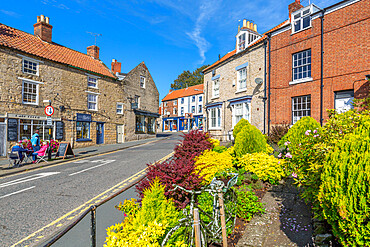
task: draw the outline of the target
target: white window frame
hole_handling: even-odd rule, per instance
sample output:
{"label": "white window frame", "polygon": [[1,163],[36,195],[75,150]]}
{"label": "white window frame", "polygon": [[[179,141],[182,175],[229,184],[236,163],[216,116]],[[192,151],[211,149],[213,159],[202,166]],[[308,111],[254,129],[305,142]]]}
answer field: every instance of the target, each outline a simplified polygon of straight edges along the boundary
{"label": "white window frame", "polygon": [[[22,60],[22,71],[23,73],[32,75],[39,76],[39,61],[29,58],[25,57],[23,57]],[[25,71],[25,65],[24,67],[25,62],[32,63],[36,64],[36,70],[33,70],[37,73],[32,73]],[[29,68],[28,70],[30,70]]]}
{"label": "white window frame", "polygon": [[[87,96],[87,109],[90,111],[98,111],[98,97],[100,93],[91,92],[89,91],[85,91],[88,93]],[[89,99],[89,95],[93,95],[96,96],[96,101],[90,101]],[[89,107],[89,103],[93,103],[91,104],[95,103],[95,109],[90,109]]]}
{"label": "white window frame", "polygon": [[[218,78],[212,81],[212,98],[218,98],[219,96],[220,79],[220,78]],[[216,83],[218,83],[218,87],[216,87]]]}
{"label": "white window frame", "polygon": [[[311,78],[312,72],[312,54],[311,49],[307,49],[293,54],[292,57],[292,82],[288,83],[291,84],[301,83],[303,82],[312,81],[312,76]],[[300,74],[302,74],[302,78],[298,78]],[[303,77],[304,73],[306,73],[306,77]],[[297,73],[294,73],[296,69]],[[297,78],[295,78],[295,75],[297,75]],[[300,66],[299,62],[301,62]],[[298,57],[302,56],[301,57],[301,58]],[[303,62],[306,61],[305,63]]]}
{"label": "white window frame", "polygon": [[177,107],[173,108],[173,115],[176,115],[177,113],[177,108],[175,108]]}
{"label": "white window frame", "polygon": [[[244,67],[237,70],[237,92],[242,92],[247,90],[247,67]],[[241,72],[242,74],[244,70],[245,72],[245,76],[246,77],[242,78]],[[244,81],[245,87],[241,87],[243,81]]]}
{"label": "white window frame", "polygon": [[[116,114],[123,115],[123,108],[124,104],[119,102],[117,102],[116,105]],[[121,110],[121,112],[118,111]]]}
{"label": "white window frame", "polygon": [[[209,129],[212,130],[221,130],[222,117],[221,106],[219,107],[214,107],[210,109],[209,110]],[[214,117],[212,116],[214,111],[215,114]]]}
{"label": "white window frame", "polygon": [[[312,27],[312,20],[311,15],[313,12],[313,10],[312,5],[310,5],[295,12],[291,14],[291,18],[292,22],[291,24],[292,34],[294,34],[304,30],[308,29]],[[309,18],[309,26],[305,27],[303,27],[303,23],[305,18]],[[296,24],[298,24],[299,22],[299,28],[300,29],[296,30]]]}
{"label": "white window frame", "polygon": [[140,87],[145,89],[146,79],[144,76],[140,76]]}
{"label": "white window frame", "polygon": [[[244,102],[236,103],[232,105],[232,130],[238,122],[237,119],[237,107],[241,107],[241,117],[251,122],[251,103],[247,101]],[[240,122],[240,119],[239,120]]]}
{"label": "white window frame", "polygon": [[192,103],[196,101],[196,96],[192,96],[192,102],[191,100]]}
{"label": "white window frame", "polygon": [[181,107],[181,113],[180,113],[182,117],[184,114],[184,107]]}
{"label": "white window frame", "polygon": [[[238,52],[239,52],[245,49],[246,47],[246,37],[248,33],[247,32],[243,32],[239,35],[238,35],[237,39],[238,45],[237,44]],[[244,40],[242,39],[244,36]]]}
{"label": "white window frame", "polygon": [[[311,116],[311,95],[304,95],[302,96],[292,97],[292,124],[294,124],[300,119],[303,117],[307,116]],[[309,108],[307,108],[308,106],[308,98],[309,100]],[[298,103],[298,99],[301,99],[300,103],[299,101]],[[303,98],[306,101],[304,102],[303,103]],[[303,114],[298,114],[298,113],[302,113]],[[300,105],[300,106],[297,105],[301,104]],[[302,116],[297,116],[300,115]],[[295,105],[296,103],[296,107]]]}
{"label": "white window frame", "polygon": [[[18,78],[22,80],[22,104],[34,105],[38,105],[39,103],[39,84],[44,84],[41,82],[39,82],[31,80],[24,78]],[[29,84],[36,85],[36,101],[35,103],[29,102],[25,102],[24,97],[25,99],[24,94],[25,94],[24,87],[25,83]]]}
{"label": "white window frame", "polygon": [[[93,88],[97,89],[98,87],[98,77],[89,75],[87,77],[87,83],[89,88]],[[90,81],[90,79],[95,80],[95,82]]]}
{"label": "white window frame", "polygon": [[198,113],[202,113],[202,105],[198,105]]}

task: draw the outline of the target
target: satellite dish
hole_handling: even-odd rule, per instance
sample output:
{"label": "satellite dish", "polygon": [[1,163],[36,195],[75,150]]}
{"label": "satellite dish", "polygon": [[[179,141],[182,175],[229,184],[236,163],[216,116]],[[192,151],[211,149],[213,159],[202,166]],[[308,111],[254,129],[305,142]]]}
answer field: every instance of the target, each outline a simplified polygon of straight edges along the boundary
{"label": "satellite dish", "polygon": [[261,78],[256,78],[255,81],[256,84],[259,85],[263,83],[263,79]]}

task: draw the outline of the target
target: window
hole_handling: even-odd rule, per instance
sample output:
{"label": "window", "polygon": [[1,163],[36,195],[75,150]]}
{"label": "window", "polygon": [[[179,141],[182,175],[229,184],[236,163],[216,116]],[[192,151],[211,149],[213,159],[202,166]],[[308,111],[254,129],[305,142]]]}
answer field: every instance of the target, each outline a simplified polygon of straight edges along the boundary
{"label": "window", "polygon": [[147,79],[143,76],[140,76],[140,86],[141,88],[145,88],[145,79]]}
{"label": "window", "polygon": [[335,109],[338,113],[342,113],[354,108],[353,107],[354,91],[352,90],[347,90],[349,91],[345,91],[335,92]]}
{"label": "window", "polygon": [[177,108],[173,108],[173,114],[176,115],[177,113]]}
{"label": "window", "polygon": [[[140,107],[140,96],[136,95],[135,94],[133,101],[132,103],[131,101],[131,108],[134,109],[139,109]],[[166,101],[165,106],[167,106],[167,102]]]}
{"label": "window", "polygon": [[23,104],[29,104],[38,105],[39,101],[38,93],[39,91],[39,87],[38,83],[35,83],[23,80],[22,93],[22,100]]}
{"label": "window", "polygon": [[26,59],[23,59],[23,73],[25,73],[35,75],[39,75],[38,68],[39,68],[39,64],[38,62]]}
{"label": "window", "polygon": [[292,98],[292,118],[293,124],[303,117],[312,115],[311,114],[311,96],[310,95],[304,96],[296,97]]}
{"label": "window", "polygon": [[243,118],[249,121],[250,121],[250,103],[246,102],[244,102],[242,103],[234,104],[232,110],[232,117],[233,117],[232,121],[232,125],[233,127]]}
{"label": "window", "polygon": [[97,78],[95,77],[88,76],[88,87],[97,88]]}
{"label": "window", "polygon": [[292,14],[292,32],[295,33],[305,29],[311,27],[311,6],[307,7],[309,8],[304,8],[299,11]]}
{"label": "window", "polygon": [[219,97],[219,79],[217,79],[213,81],[213,96],[214,98]]}
{"label": "window", "polygon": [[247,71],[246,67],[243,68],[237,71],[238,75],[238,84],[237,88],[239,92],[240,91],[246,89],[246,83]]}
{"label": "window", "polygon": [[202,102],[202,96],[199,96],[199,102]]}
{"label": "window", "polygon": [[195,113],[195,106],[192,106],[191,111],[193,113]]}
{"label": "window", "polygon": [[117,114],[121,114],[122,116],[123,112],[123,103],[117,103],[116,108],[116,112]]}
{"label": "window", "polygon": [[167,107],[167,102],[164,102],[164,106]]}
{"label": "window", "polygon": [[98,95],[94,94],[88,94],[88,110],[95,110],[95,112],[98,108],[96,107],[98,106],[97,101]]}
{"label": "window", "polygon": [[145,117],[140,115],[136,115],[136,132],[144,133],[145,131]]}
{"label": "window", "polygon": [[148,133],[154,133],[155,131],[155,118],[147,118],[147,129]]}
{"label": "window", "polygon": [[293,81],[294,81],[307,78],[311,78],[311,51],[310,49],[297,53],[293,54],[293,70],[292,68],[293,76]]}
{"label": "window", "polygon": [[221,127],[221,108],[217,107],[218,108],[214,108],[210,109],[210,129],[219,128]]}
{"label": "window", "polygon": [[90,122],[76,122],[76,128],[77,136],[77,140],[82,140],[86,139],[86,140],[90,139]]}
{"label": "window", "polygon": [[181,104],[184,104],[184,98],[181,98]]}
{"label": "window", "polygon": [[202,105],[197,106],[200,107],[198,109],[198,113],[202,113]]}
{"label": "window", "polygon": [[184,114],[184,107],[181,107],[181,116],[185,115]]}
{"label": "window", "polygon": [[244,33],[238,36],[238,51],[241,51],[245,49],[245,46],[246,34]]}
{"label": "window", "polygon": [[173,100],[173,105],[175,105],[176,107],[177,103],[177,100],[175,100],[174,102]]}
{"label": "window", "polygon": [[192,102],[195,102],[195,96],[192,96]]}

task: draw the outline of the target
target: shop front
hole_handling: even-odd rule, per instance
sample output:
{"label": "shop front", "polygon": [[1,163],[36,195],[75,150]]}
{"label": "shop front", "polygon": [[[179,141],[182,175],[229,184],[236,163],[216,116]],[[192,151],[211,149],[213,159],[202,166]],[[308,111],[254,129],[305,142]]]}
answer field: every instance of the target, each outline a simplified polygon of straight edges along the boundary
{"label": "shop front", "polygon": [[159,114],[146,111],[138,110],[134,110],[135,116],[135,133],[138,134],[155,134],[156,132],[156,119],[160,116]]}
{"label": "shop front", "polygon": [[177,118],[164,118],[163,121],[163,131],[166,132],[170,131],[177,132],[178,130],[178,122]]}

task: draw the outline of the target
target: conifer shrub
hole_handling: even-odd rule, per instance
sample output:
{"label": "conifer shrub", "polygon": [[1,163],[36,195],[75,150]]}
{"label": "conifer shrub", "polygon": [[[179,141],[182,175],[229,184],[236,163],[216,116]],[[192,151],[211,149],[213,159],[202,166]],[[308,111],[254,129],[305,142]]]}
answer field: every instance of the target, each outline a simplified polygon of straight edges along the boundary
{"label": "conifer shrub", "polygon": [[289,147],[291,151],[295,151],[293,150],[298,147],[301,142],[301,140],[305,137],[306,133],[307,130],[312,131],[317,130],[320,132],[321,128],[320,124],[313,118],[308,116],[302,118],[298,121],[291,127],[287,133],[278,143],[279,147],[284,147],[285,142],[290,142]]}
{"label": "conifer shrub", "polygon": [[190,194],[180,190],[171,191],[173,188],[173,184],[179,185],[189,190],[197,189],[201,188],[202,177],[194,171],[194,160],[184,159],[175,159],[160,163],[148,164],[147,175],[142,181],[137,184],[136,189],[142,199],[144,195],[143,192],[145,189],[150,187],[150,185],[154,179],[159,178],[161,183],[165,186],[165,196],[168,198],[172,198],[176,207],[180,208],[184,208],[190,200]]}
{"label": "conifer shrub", "polygon": [[235,141],[235,152],[237,157],[240,157],[247,153],[268,152],[272,152],[273,150],[267,143],[266,139],[259,129],[258,131],[258,129],[254,126],[249,124],[246,124],[237,135]]}
{"label": "conifer shrub", "polygon": [[250,125],[249,121],[243,118],[240,120],[239,121],[234,127],[233,132],[234,141],[235,139],[236,141],[236,137],[238,133],[242,130],[244,126],[249,125]]}
{"label": "conifer shrub", "polygon": [[140,207],[134,199],[127,200],[118,208],[122,211],[127,212],[126,217],[123,222],[112,226],[107,229],[106,246],[128,247],[129,246],[159,246],[162,241],[165,234],[172,227],[176,225],[181,217],[181,213],[176,209],[172,201],[167,199],[164,195],[164,186],[160,184],[159,180],[155,179],[149,188],[143,192],[144,196]]}
{"label": "conifer shrub", "polygon": [[370,240],[370,143],[370,116],[363,116],[361,124],[351,133],[347,135],[341,140],[336,143],[333,149],[328,155],[324,165],[321,177],[322,182],[319,193],[319,200],[323,209],[323,213],[325,218],[332,227],[334,234],[343,246],[369,246]]}
{"label": "conifer shrub", "polygon": [[176,146],[174,150],[175,152],[174,157],[177,159],[185,159],[192,160],[197,156],[198,156],[203,153],[204,150],[208,150],[213,148],[213,144],[210,140],[209,133],[198,130],[193,130],[188,133],[183,135],[183,140]]}
{"label": "conifer shrub", "polygon": [[285,167],[285,160],[280,160],[271,155],[264,153],[254,153],[252,154],[246,154],[242,156],[242,157],[238,159],[238,166],[245,170],[245,171],[253,173],[257,175],[259,179],[270,182],[272,184],[277,184],[282,178],[286,176]]}
{"label": "conifer shrub", "polygon": [[195,158],[196,162],[195,163],[195,172],[199,174],[204,180],[204,183],[210,183],[217,173],[224,171],[233,167],[234,156],[233,155],[233,147],[228,150],[220,153],[212,150],[205,150],[202,155]]}

